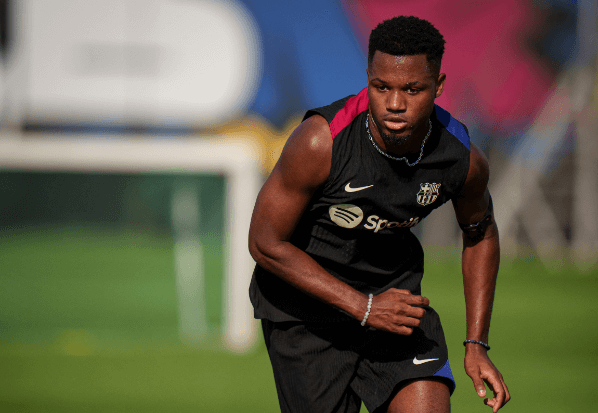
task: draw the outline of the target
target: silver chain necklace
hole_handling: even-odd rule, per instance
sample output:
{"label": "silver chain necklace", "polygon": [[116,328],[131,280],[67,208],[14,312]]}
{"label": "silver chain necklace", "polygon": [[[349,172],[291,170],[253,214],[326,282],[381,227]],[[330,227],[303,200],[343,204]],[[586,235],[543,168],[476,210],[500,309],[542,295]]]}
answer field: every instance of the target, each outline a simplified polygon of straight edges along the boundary
{"label": "silver chain necklace", "polygon": [[388,158],[394,160],[398,161],[402,160],[405,161],[408,166],[412,167],[419,163],[423,155],[424,146],[431,133],[432,127],[431,119],[429,122],[429,129],[427,133],[422,142],[419,156],[415,162],[411,163],[408,161],[407,157],[395,157],[390,155],[381,149],[374,140],[369,127],[369,112],[365,122],[366,130],[370,140],[379,153]]}

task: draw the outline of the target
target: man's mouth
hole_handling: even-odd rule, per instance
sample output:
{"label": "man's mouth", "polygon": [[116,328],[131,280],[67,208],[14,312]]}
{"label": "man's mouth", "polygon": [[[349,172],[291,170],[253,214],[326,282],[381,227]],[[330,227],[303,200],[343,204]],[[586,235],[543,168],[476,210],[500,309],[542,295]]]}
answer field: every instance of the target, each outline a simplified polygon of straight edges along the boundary
{"label": "man's mouth", "polygon": [[384,124],[388,130],[393,131],[399,131],[405,129],[407,125],[407,122],[403,120],[395,119],[386,119],[388,120],[384,120]]}

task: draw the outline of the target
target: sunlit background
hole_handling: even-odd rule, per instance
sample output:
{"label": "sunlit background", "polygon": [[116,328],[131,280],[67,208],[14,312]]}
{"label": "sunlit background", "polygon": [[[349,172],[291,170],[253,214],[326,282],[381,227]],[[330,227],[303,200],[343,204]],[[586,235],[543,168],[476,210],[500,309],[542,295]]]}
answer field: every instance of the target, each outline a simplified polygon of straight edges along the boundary
{"label": "sunlit background", "polygon": [[[442,71],[447,74],[445,93],[437,102],[468,126],[472,141],[486,153],[491,167],[490,186],[501,236],[502,260],[490,338],[492,359],[504,375],[513,397],[505,412],[592,412],[598,365],[598,265],[598,148],[597,3],[589,0],[506,0],[499,2],[428,0],[303,0],[0,0],[0,412],[185,412],[279,412],[272,374],[258,323],[254,321],[247,290],[253,264],[245,243],[255,196],[279,156],[286,139],[306,111],[356,93],[366,86],[367,42],[370,30],[383,20],[403,13],[429,19],[447,39]],[[440,208],[414,230],[427,250],[423,292],[442,316],[457,388],[452,400],[454,412],[486,411],[461,367],[465,324],[459,261],[460,233],[450,205]]]}

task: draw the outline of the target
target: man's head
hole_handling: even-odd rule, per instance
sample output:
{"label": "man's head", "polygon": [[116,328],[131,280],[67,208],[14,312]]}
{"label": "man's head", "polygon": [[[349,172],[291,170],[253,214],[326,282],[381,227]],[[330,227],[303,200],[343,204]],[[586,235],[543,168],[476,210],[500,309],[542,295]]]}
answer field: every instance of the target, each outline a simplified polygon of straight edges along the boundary
{"label": "man's head", "polygon": [[372,119],[371,126],[374,137],[385,149],[398,153],[411,152],[415,149],[419,150],[419,144],[428,130],[428,120],[434,108],[434,99],[441,95],[444,87],[445,75],[439,72],[445,42],[442,36],[434,26],[428,22],[415,17],[399,16],[381,23],[371,33],[369,42],[368,79],[369,113]]}
{"label": "man's head", "polygon": [[370,66],[376,51],[396,56],[407,56],[424,54],[434,70],[439,73],[444,50],[445,41],[441,33],[428,21],[412,16],[400,16],[384,21],[376,26],[372,31],[370,35],[368,49],[368,66]]}

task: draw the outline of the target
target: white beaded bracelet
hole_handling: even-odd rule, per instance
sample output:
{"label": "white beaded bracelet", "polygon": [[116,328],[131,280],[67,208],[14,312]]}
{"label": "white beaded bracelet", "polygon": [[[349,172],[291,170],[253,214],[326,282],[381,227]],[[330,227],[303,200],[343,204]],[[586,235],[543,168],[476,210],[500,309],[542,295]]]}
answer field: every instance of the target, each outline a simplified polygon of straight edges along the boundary
{"label": "white beaded bracelet", "polygon": [[361,326],[365,326],[366,323],[370,313],[372,304],[373,296],[373,294],[369,294],[368,296],[368,300],[367,309],[363,319],[361,322]]}

